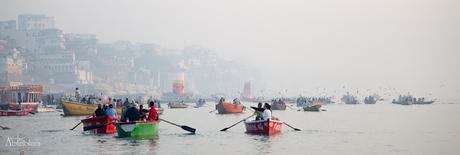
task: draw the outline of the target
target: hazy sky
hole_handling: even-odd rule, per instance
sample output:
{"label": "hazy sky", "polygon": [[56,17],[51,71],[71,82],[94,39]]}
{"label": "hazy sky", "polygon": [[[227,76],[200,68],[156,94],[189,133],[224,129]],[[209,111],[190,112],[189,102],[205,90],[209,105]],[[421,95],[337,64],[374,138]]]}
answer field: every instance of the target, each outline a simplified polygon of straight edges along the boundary
{"label": "hazy sky", "polygon": [[209,48],[228,58],[239,59],[252,63],[263,69],[272,89],[285,88],[293,90],[312,89],[317,87],[340,88],[344,86],[358,88],[375,88],[379,86],[395,87],[402,91],[411,91],[423,95],[430,92],[436,92],[438,96],[459,97],[460,91],[460,1],[456,0],[286,0],[168,0],[119,1],[107,0],[102,1],[88,0],[0,0],[0,20],[16,19],[18,14],[27,13],[39,13],[54,16],[58,27],[68,32],[97,34],[101,42],[108,42],[118,40],[128,40],[142,42],[152,42],[168,48],[181,48],[185,45],[198,45]]}

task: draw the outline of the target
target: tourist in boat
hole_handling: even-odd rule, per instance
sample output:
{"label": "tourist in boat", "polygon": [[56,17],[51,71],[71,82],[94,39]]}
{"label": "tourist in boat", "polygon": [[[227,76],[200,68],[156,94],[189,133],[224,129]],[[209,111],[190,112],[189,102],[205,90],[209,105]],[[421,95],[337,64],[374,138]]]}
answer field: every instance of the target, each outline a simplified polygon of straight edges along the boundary
{"label": "tourist in boat", "polygon": [[[263,113],[259,111],[255,110],[255,112],[254,112],[256,116],[255,120],[263,120]],[[259,101],[258,106],[259,109],[263,107],[261,106],[264,105],[260,102]]]}
{"label": "tourist in boat", "polygon": [[80,96],[81,96],[80,92],[78,88],[76,88],[75,95],[75,97],[78,103],[80,100]]}
{"label": "tourist in boat", "polygon": [[105,115],[105,113],[102,108],[102,105],[100,104],[98,104],[98,108],[96,109],[95,114],[96,117],[103,116]]}
{"label": "tourist in boat", "polygon": [[149,113],[147,120],[148,121],[157,121],[159,118],[157,111],[155,107],[155,105],[153,101],[152,100],[149,104],[150,108]]}
{"label": "tourist in boat", "polygon": [[137,109],[137,105],[133,103],[132,103],[126,112],[126,121],[130,122],[139,120],[140,115],[139,114],[139,110]]}
{"label": "tourist in boat", "polygon": [[116,117],[116,111],[113,106],[113,104],[109,104],[107,109],[105,111],[105,115],[112,117]]}
{"label": "tourist in boat", "polygon": [[221,97],[219,101],[219,105],[220,104],[225,102],[225,98],[223,97]]}
{"label": "tourist in boat", "polygon": [[147,115],[147,114],[149,111],[143,108],[143,105],[141,105],[139,106],[140,120],[143,121],[146,119]]}
{"label": "tourist in boat", "polygon": [[241,103],[238,98],[236,98],[233,100],[233,104],[236,105],[240,105]]}
{"label": "tourist in boat", "polygon": [[129,108],[130,103],[129,102],[128,98],[125,98],[125,102],[124,100],[123,105],[121,116],[121,118],[120,118],[122,122],[125,122],[126,120],[126,113]]}
{"label": "tourist in boat", "polygon": [[265,109],[262,116],[263,116],[263,120],[267,120],[271,119],[272,115],[271,106],[267,103],[265,103],[264,106]]}

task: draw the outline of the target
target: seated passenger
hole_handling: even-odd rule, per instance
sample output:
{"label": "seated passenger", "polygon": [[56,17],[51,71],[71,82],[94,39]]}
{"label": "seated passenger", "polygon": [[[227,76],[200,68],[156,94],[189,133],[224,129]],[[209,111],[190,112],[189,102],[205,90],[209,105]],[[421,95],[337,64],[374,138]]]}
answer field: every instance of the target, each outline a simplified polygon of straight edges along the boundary
{"label": "seated passenger", "polygon": [[109,104],[108,108],[105,110],[105,115],[112,117],[116,117],[117,116],[116,111],[113,107],[113,104]]}

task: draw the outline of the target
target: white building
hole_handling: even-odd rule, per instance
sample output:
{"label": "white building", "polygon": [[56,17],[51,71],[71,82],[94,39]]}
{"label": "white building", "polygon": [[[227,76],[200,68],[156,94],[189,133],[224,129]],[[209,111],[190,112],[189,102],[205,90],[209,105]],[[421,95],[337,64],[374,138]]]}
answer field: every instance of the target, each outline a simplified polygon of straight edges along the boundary
{"label": "white building", "polygon": [[54,17],[50,17],[45,15],[37,14],[23,14],[18,16],[18,29],[22,31],[34,30],[38,30],[51,29],[55,28],[55,22]]}

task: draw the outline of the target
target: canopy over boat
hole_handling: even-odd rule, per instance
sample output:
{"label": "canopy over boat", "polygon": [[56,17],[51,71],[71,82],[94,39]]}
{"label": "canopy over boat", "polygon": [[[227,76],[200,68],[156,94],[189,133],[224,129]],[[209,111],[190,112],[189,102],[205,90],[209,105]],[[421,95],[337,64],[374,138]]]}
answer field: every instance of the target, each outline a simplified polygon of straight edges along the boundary
{"label": "canopy over boat", "polygon": [[274,120],[259,120],[257,121],[245,121],[246,132],[252,134],[273,135],[279,133],[282,127],[283,122]]}

